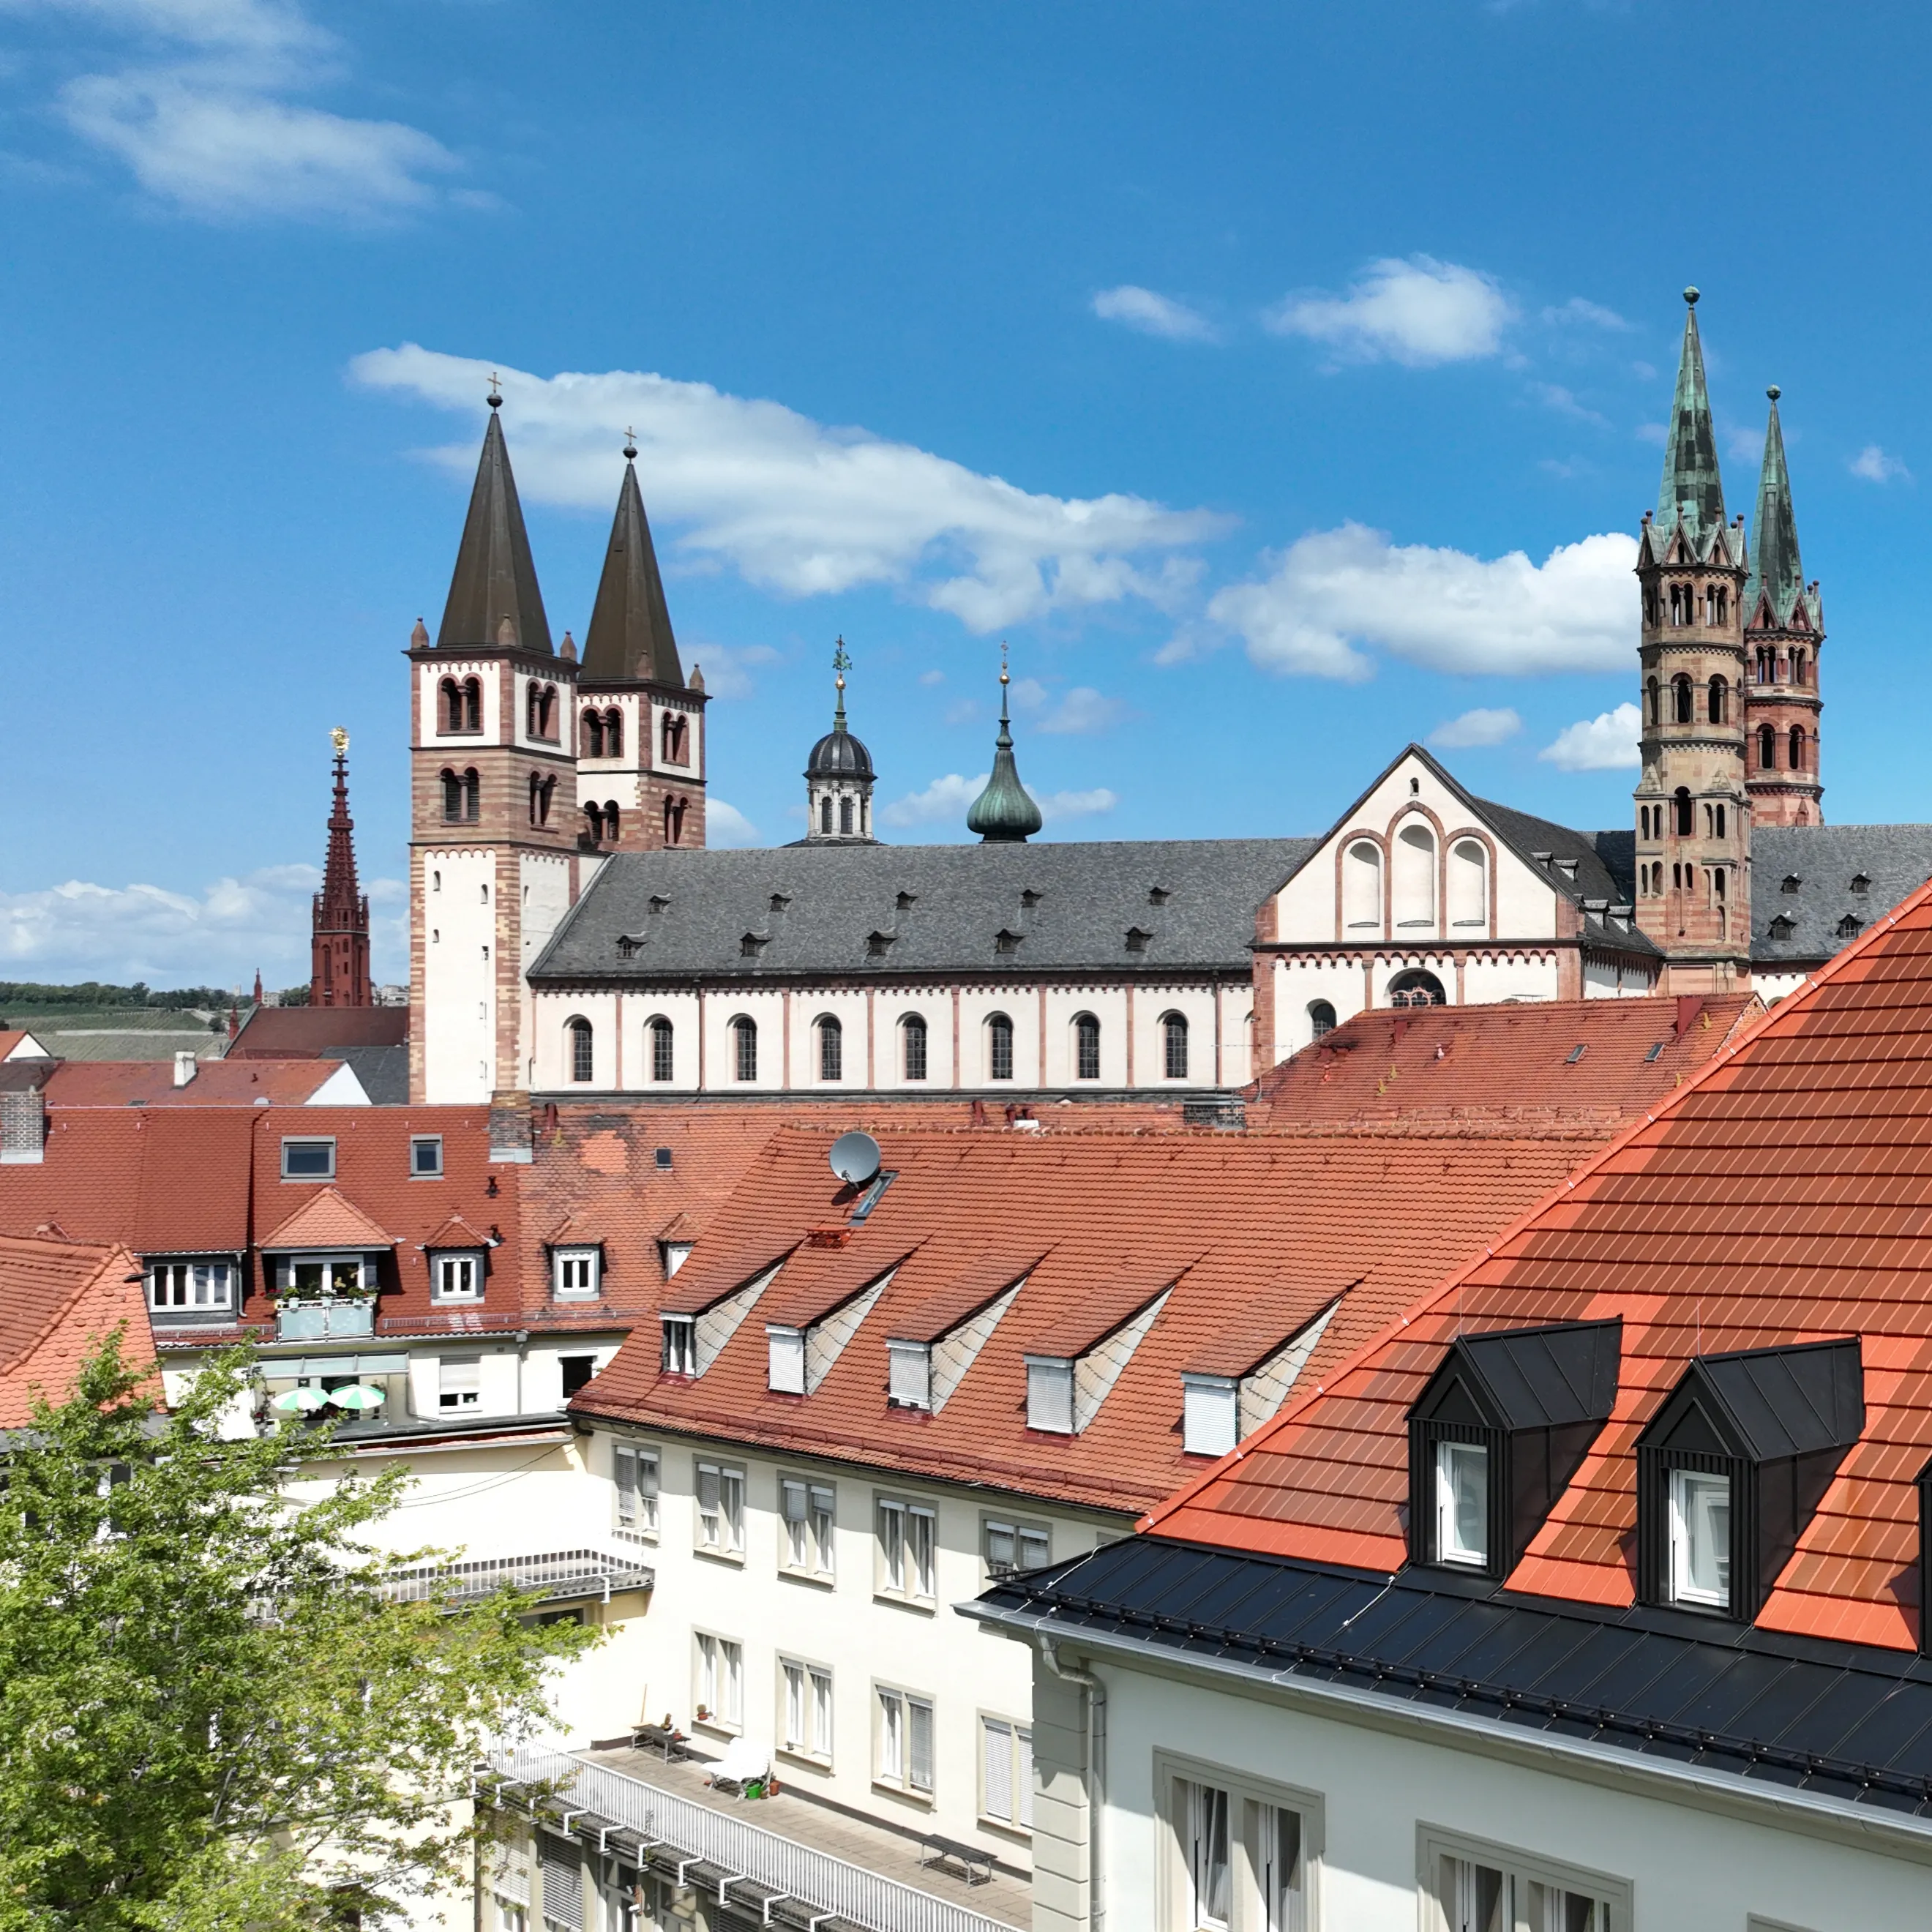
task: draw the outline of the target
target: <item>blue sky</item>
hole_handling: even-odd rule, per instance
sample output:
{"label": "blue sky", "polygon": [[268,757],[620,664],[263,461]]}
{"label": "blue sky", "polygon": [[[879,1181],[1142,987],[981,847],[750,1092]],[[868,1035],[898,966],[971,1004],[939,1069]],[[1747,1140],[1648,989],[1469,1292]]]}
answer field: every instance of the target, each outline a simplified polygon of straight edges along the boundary
{"label": "blue sky", "polygon": [[1406,740],[1430,738],[1473,788],[1576,825],[1628,824],[1635,636],[1630,534],[1654,494],[1686,281],[1696,282],[1732,513],[1753,509],[1767,382],[1780,383],[1806,569],[1825,583],[1827,818],[1932,819],[1920,744],[1932,675],[1922,642],[1927,475],[1925,10],[1444,0],[1335,8],[1276,4],[538,7],[525,0],[0,0],[0,353],[9,391],[0,475],[9,754],[0,764],[0,976],[305,977],[306,895],[323,844],[328,728],[350,728],[359,850],[379,902],[378,973],[400,974],[408,629],[440,614],[494,366],[554,632],[583,631],[632,422],[682,648],[712,683],[712,788],[751,843],[799,836],[802,754],[827,717],[832,638],[849,642],[853,724],[872,747],[890,836],[962,836],[964,795],[988,764],[1000,640],[1012,648],[1022,770],[1060,838],[1298,833],[1322,829]]}

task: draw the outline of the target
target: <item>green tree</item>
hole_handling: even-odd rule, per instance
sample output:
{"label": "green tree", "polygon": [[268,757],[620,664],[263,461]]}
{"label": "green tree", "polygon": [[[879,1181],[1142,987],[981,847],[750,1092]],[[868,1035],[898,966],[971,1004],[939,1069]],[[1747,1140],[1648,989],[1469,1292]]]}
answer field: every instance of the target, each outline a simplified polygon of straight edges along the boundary
{"label": "green tree", "polygon": [[224,1354],[165,1412],[151,1378],[125,1364],[118,1333],[86,1358],[70,1400],[38,1405],[31,1425],[7,1444],[0,1512],[0,1932],[170,1928],[171,1932],[260,1932],[383,1922],[431,1886],[466,1881],[474,1831],[459,1800],[490,1741],[524,1734],[542,1710],[548,1673],[595,1638],[572,1624],[536,1624],[532,1599],[506,1591],[468,1606],[398,1599],[392,1573],[420,1558],[378,1556],[366,1534],[397,1503],[404,1474],[346,1479],[318,1502],[293,1503],[286,1486],[320,1445],[315,1430],[292,1420],[264,1436],[223,1441],[219,1423],[250,1383],[246,1353]]}

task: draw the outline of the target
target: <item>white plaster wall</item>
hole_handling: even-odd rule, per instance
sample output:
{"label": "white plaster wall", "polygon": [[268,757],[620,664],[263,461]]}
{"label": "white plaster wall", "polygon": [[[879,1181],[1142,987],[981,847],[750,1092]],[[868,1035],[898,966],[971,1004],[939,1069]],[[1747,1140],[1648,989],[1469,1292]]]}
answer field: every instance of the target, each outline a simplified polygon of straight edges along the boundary
{"label": "white plaster wall", "polygon": [[1642,997],[1652,992],[1654,980],[1639,968],[1624,962],[1585,956],[1582,964],[1583,992],[1585,998]]}
{"label": "white plaster wall", "polygon": [[[784,995],[779,990],[748,989],[708,995],[704,1002],[706,1087],[724,1091],[750,1092],[778,1090],[782,1085],[784,1069],[783,1042]],[[758,1078],[754,1082],[740,1082],[736,1078],[735,1040],[730,1030],[731,1021],[741,1014],[752,1018],[758,1028]]]}
{"label": "white plaster wall", "polygon": [[[1135,988],[1133,1004],[1135,1086],[1174,1090],[1212,1085],[1215,1081],[1216,998],[1210,988],[1143,986]],[[1168,1012],[1179,1012],[1188,1023],[1188,1071],[1184,1076],[1170,1080],[1166,1074],[1165,1045],[1161,1021]],[[1224,1052],[1222,1062],[1230,1084],[1240,1084],[1244,1077],[1239,1052],[1231,1056]],[[1240,1011],[1244,1016],[1248,1006],[1244,996]]]}
{"label": "white plaster wall", "polygon": [[1750,987],[1768,1003],[1793,992],[1804,984],[1810,975],[1802,972],[1766,971],[1754,969],[1750,980]]}
{"label": "white plaster wall", "polygon": [[622,1336],[573,1336],[534,1339],[521,1354],[518,1413],[529,1414],[562,1411],[564,1406],[561,1365],[562,1357],[592,1356],[595,1364],[593,1375],[601,1372],[616,1355]]}
{"label": "white plaster wall", "polygon": [[[501,688],[498,665],[490,661],[454,659],[416,665],[422,743],[450,750],[501,742]],[[459,685],[470,675],[478,677],[482,686],[482,732],[448,734],[441,730],[440,686],[444,677],[453,677]]]}
{"label": "white plaster wall", "polygon": [[1271,1046],[1264,1042],[1258,1051],[1264,1064],[1257,1073],[1310,1044],[1315,1035],[1307,1007],[1316,1000],[1327,1000],[1334,1009],[1339,1024],[1364,1009],[1364,971],[1361,959],[1327,956],[1298,958],[1276,955],[1274,963],[1275,1038]]}
{"label": "white plaster wall", "polygon": [[[878,1478],[873,1472],[740,1454],[728,1444],[698,1446],[638,1438],[661,1455],[660,1530],[644,1548],[658,1579],[640,1658],[641,1682],[624,1692],[658,1718],[669,1712],[710,1751],[722,1750],[729,1734],[719,1726],[695,1727],[694,1632],[701,1630],[744,1645],[744,1733],[775,1747],[782,1735],[781,1656],[830,1668],[833,1679],[833,1749],[830,1767],[781,1754],[778,1775],[789,1785],[918,1832],[931,1829],[982,1846],[1023,1869],[1030,1863],[1028,1834],[980,1823],[978,1749],[981,1714],[1030,1721],[1032,1666],[1025,1650],[957,1616],[950,1607],[987,1587],[980,1549],[983,1516],[1048,1524],[1055,1562],[1125,1532],[1074,1514]],[[882,1494],[934,1506],[938,1519],[936,1597],[930,1608],[876,1597],[875,1502]],[[873,1782],[874,1687],[881,1683],[932,1698],[934,1708],[934,1789],[930,1803]],[[830,1483],[836,1492],[836,1576],[830,1584],[796,1580],[781,1571],[780,1474]],[[694,1462],[700,1454],[746,1472],[746,1552],[742,1562],[722,1560],[696,1550]],[[614,1507],[610,1438],[599,1432],[589,1452],[609,1521]]]}
{"label": "white plaster wall", "polygon": [[1378,954],[1375,959],[1372,974],[1374,1004],[1380,1006],[1389,1004],[1389,989],[1394,980],[1404,973],[1418,970],[1431,973],[1442,986],[1446,1004],[1458,1004],[1456,963],[1453,956],[1442,952],[1420,950],[1394,955]]}
{"label": "white plaster wall", "polygon": [[[1087,986],[1046,988],[1046,1055],[1040,1084],[1055,1088],[1118,1088],[1127,1084],[1127,1001],[1124,988]],[[1072,1023],[1082,1012],[1092,1013],[1100,1024],[1099,1080],[1082,1082],[1076,1078],[1077,1058]],[[1016,1028],[1022,1022],[1015,1013]]]}
{"label": "white plaster wall", "polygon": [[[697,1089],[700,1001],[695,992],[627,992],[622,999],[624,1048],[623,1084],[627,1090],[657,1092],[694,1091]],[[670,1082],[656,1082],[651,1078],[652,1053],[649,1024],[659,1016],[671,1022],[673,1078]]]}
{"label": "white plaster wall", "polygon": [[[545,993],[537,1004],[542,1019],[537,1028],[535,1084],[539,1090],[603,1090],[616,1085],[617,995],[614,992],[581,990]],[[587,1084],[574,1079],[572,1048],[568,1030],[570,1020],[580,1016],[592,1024],[594,1078]],[[631,1042],[626,1041],[626,1083],[628,1084],[634,1071],[628,1063]]]}
{"label": "white plaster wall", "polygon": [[[862,988],[795,992],[791,994],[790,1058],[788,1084],[793,1088],[841,1092],[866,1088],[867,1082],[867,998]],[[835,1083],[820,1079],[818,1022],[827,1016],[837,1018],[842,1028],[842,1078]],[[760,1039],[760,1072],[765,1042]]]}
{"label": "white plaster wall", "polygon": [[488,1100],[493,1088],[496,1037],[494,952],[496,907],[483,898],[486,887],[494,902],[497,872],[496,854],[490,850],[433,848],[422,854],[420,915],[424,962],[424,1061],[426,1101],[436,1104],[472,1103]]}
{"label": "white plaster wall", "polygon": [[1107,1922],[1112,1932],[1173,1932],[1160,1911],[1154,1754],[1160,1749],[1320,1796],[1324,1838],[1311,1925],[1360,1932],[1414,1932],[1441,1923],[1418,1910],[1418,1827],[1423,1823],[1631,1882],[1635,1920],[1613,1932],[1742,1932],[1749,1913],[1822,1932],[1913,1932],[1926,1925],[1932,1874],[1926,1864],[1702,1808],[1666,1786],[1652,1796],[1562,1775],[1551,1760],[1528,1766],[1300,1711],[1252,1690],[1234,1694],[1101,1664],[1108,1693],[1107,1804],[1103,1828]]}
{"label": "white plaster wall", "polygon": [[1546,955],[1508,953],[1469,957],[1464,965],[1464,999],[1466,1004],[1498,1004],[1513,1000],[1550,1000],[1558,998],[1558,957],[1553,952]]}
{"label": "white plaster wall", "polygon": [[1554,938],[1558,934],[1558,895],[1554,887],[1526,862],[1500,845],[1498,849],[1495,932],[1498,937],[1509,939]]}
{"label": "white plaster wall", "polygon": [[[873,1010],[876,1038],[876,1070],[878,1086],[915,1093],[950,1088],[952,1084],[952,1008],[950,988],[944,986],[900,989],[880,988],[875,995]],[[910,1013],[919,1013],[927,1025],[927,1077],[924,1082],[908,1082],[904,1078],[902,1048],[898,1030],[902,1018]]]}
{"label": "white plaster wall", "polygon": [[[984,1089],[990,1094],[1042,1086],[1039,1049],[1040,988],[1022,986],[1004,988],[975,988],[962,990],[959,998],[960,1085],[966,1089]],[[994,1012],[1004,1012],[1014,1023],[1014,1078],[1010,1082],[989,1080],[983,1022]]]}

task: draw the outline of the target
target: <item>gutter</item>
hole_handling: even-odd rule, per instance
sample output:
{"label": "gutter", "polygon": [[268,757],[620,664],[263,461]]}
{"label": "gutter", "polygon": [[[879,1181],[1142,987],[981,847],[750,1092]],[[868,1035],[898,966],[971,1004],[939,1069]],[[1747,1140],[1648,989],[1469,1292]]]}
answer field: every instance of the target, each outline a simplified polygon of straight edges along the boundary
{"label": "gutter", "polygon": [[1042,1628],[1034,1631],[1041,1660],[1052,1675],[1082,1690],[1085,1716],[1086,1756],[1087,1829],[1089,1877],[1088,1922],[1090,1932],[1102,1932],[1105,1921],[1102,1832],[1106,1798],[1105,1766],[1106,1691],[1099,1678],[1090,1671],[1068,1666],[1060,1660],[1057,1642]]}
{"label": "gutter", "polygon": [[1406,1735],[1452,1749],[1472,1750],[1562,1775],[1629,1789],[1652,1799],[1726,1811],[1752,1822],[1852,1843],[1860,1848],[1932,1865],[1932,1819],[1876,1811],[1850,1800],[1770,1784],[1753,1784],[1736,1775],[1527,1729],[1496,1719],[1383,1696],[1288,1670],[1278,1670],[1168,1649],[1140,1640],[1089,1630],[1071,1631],[1046,1615],[997,1607],[982,1600],[956,1606],[959,1612],[1022,1642],[1036,1644],[1044,1658],[1056,1642],[1076,1639],[1083,1652],[1104,1653],[1156,1675],[1220,1680],[1216,1687],[1248,1696],[1262,1686],[1316,1716]]}

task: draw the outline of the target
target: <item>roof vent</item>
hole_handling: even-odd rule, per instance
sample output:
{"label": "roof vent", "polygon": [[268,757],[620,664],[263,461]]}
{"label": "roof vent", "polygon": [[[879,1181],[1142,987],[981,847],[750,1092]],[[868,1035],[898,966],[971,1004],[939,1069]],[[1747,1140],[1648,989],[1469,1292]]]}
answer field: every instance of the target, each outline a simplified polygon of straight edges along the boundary
{"label": "roof vent", "polygon": [[1837,923],[1836,933],[1840,938],[1847,940],[1856,938],[1863,931],[1863,922],[1853,915],[1847,914]]}
{"label": "roof vent", "polygon": [[867,956],[874,959],[886,958],[896,935],[875,930],[867,937]]}
{"label": "roof vent", "polygon": [[1000,955],[1010,955],[1017,952],[1023,935],[1003,928],[995,936],[995,952]]}
{"label": "roof vent", "polygon": [[1862,895],[1868,892],[1871,883],[1870,877],[1862,872],[1855,874],[1850,882],[1850,890],[1855,893]]}
{"label": "roof vent", "polygon": [[1802,882],[1800,876],[1795,874],[1787,874],[1782,879],[1780,890],[1785,894],[1795,894],[1799,890]]}
{"label": "roof vent", "polygon": [[1577,862],[1575,858],[1558,858],[1555,862],[1558,869],[1564,874],[1567,880],[1574,883],[1576,876]]}
{"label": "roof vent", "polygon": [[898,911],[904,912],[910,910],[916,902],[916,894],[902,890],[896,895],[896,906]]}
{"label": "roof vent", "polygon": [[1153,934],[1144,929],[1136,927],[1128,929],[1125,935],[1126,950],[1131,953],[1145,953]]}
{"label": "roof vent", "polygon": [[1172,896],[1168,890],[1157,886],[1150,889],[1148,896],[1148,902],[1150,907],[1159,908],[1166,905]]}
{"label": "roof vent", "polygon": [[755,959],[761,956],[762,951],[769,942],[769,936],[747,932],[741,938],[740,947],[741,957]]}
{"label": "roof vent", "polygon": [[1548,850],[1532,850],[1531,855],[1533,860],[1546,866],[1550,862],[1552,854]]}
{"label": "roof vent", "polygon": [[1025,889],[1022,891],[1020,896],[1020,904],[1023,909],[1030,910],[1037,906],[1043,895],[1035,889]]}
{"label": "roof vent", "polygon": [[1796,922],[1789,916],[1780,914],[1770,921],[1767,935],[1774,940],[1784,940],[1790,939],[1795,930]]}

